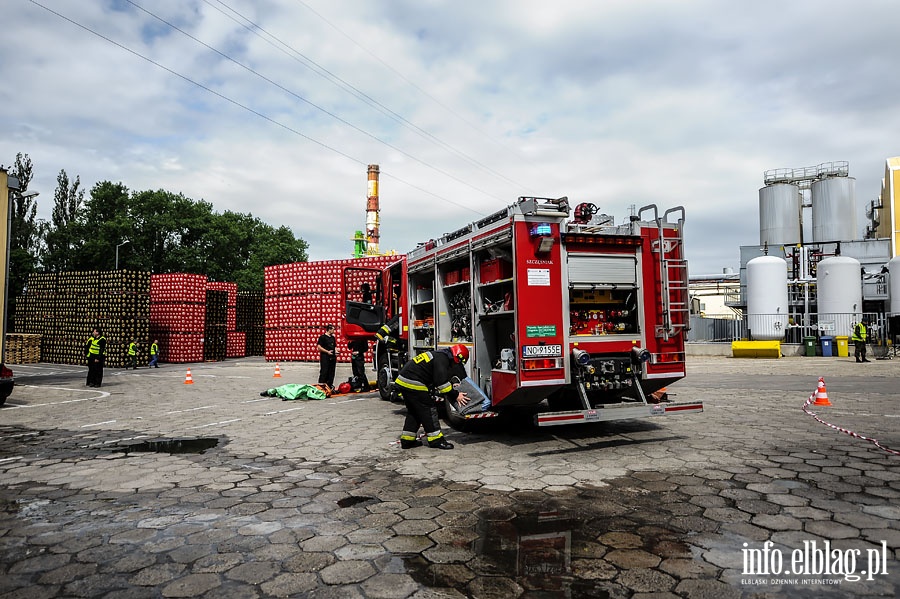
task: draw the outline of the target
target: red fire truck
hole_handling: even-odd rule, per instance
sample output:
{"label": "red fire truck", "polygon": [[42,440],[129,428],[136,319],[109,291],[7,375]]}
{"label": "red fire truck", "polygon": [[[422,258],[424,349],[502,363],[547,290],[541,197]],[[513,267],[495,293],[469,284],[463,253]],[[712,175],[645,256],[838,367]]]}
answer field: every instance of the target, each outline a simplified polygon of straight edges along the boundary
{"label": "red fire truck", "polygon": [[[538,426],[702,412],[702,402],[677,403],[655,400],[652,394],[685,376],[685,336],[689,320],[688,276],[683,247],[684,208],[673,208],[660,215],[655,205],[644,206],[627,223],[616,225],[591,204],[578,204],[572,216],[567,198],[554,199],[522,197],[515,204],[435,240],[423,243],[383,271],[348,267],[343,275],[346,304],[345,336],[351,339],[372,339],[385,322],[394,330],[391,340],[377,342],[372,355],[381,397],[389,399],[394,376],[407,359],[419,353],[461,343],[470,347],[469,378],[488,398],[472,413],[447,401],[447,418],[454,427],[517,408],[533,409]],[[360,287],[373,296],[360,298]]]}

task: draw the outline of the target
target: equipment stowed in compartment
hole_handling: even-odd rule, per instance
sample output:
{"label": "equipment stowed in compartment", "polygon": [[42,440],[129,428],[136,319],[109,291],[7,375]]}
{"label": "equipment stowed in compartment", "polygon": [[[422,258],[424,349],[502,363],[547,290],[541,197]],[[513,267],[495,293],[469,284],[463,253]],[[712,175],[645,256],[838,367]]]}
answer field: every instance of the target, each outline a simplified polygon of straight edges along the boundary
{"label": "equipment stowed in compartment", "polygon": [[448,300],[448,313],[451,324],[451,341],[472,342],[471,309],[471,294],[468,288],[462,288],[449,295]]}

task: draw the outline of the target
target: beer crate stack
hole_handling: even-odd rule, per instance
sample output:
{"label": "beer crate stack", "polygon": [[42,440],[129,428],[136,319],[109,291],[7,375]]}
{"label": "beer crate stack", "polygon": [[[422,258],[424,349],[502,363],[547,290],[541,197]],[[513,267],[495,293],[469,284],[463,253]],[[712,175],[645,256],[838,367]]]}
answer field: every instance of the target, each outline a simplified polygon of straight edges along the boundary
{"label": "beer crate stack", "polygon": [[227,323],[227,292],[207,289],[206,294],[206,319],[204,325],[204,361],[221,361],[226,358],[227,348],[227,337],[226,333]]}
{"label": "beer crate stack", "polygon": [[98,272],[99,310],[97,321],[101,330],[107,339],[106,356],[106,364],[116,367],[128,364],[127,349],[132,340],[138,343],[139,363],[149,361],[149,272],[121,271]]}
{"label": "beer crate stack", "polygon": [[149,273],[123,270],[111,271],[86,271],[32,274],[28,278],[25,294],[17,300],[17,312],[14,322],[15,332],[41,335],[41,361],[68,364],[85,364],[85,344],[94,327],[98,327],[106,339],[106,365],[113,367],[124,366],[129,343],[134,339],[146,347],[149,329]]}
{"label": "beer crate stack", "polygon": [[56,273],[35,273],[28,276],[25,293],[17,298],[13,325],[15,332],[43,335],[53,330],[53,319],[56,313],[56,283],[58,278]]}
{"label": "beer crate stack", "polygon": [[207,286],[207,290],[215,290],[227,292],[226,311],[226,358],[231,358],[244,357],[246,355],[246,343],[245,334],[237,330],[237,305],[238,287],[236,283],[226,282],[210,281]]}
{"label": "beer crate stack", "polygon": [[41,362],[41,353],[40,349],[41,335],[37,334],[12,333],[7,335],[5,347],[6,353],[6,362],[9,364],[31,364]]}
{"label": "beer crate stack", "polygon": [[204,337],[206,317],[207,285],[207,277],[203,275],[179,273],[152,274],[150,282],[150,313],[151,337],[157,339],[159,343],[161,361],[175,363],[199,362],[204,360]]}
{"label": "beer crate stack", "polygon": [[[265,326],[264,293],[256,291],[239,291],[237,296],[236,313],[236,329],[245,336],[245,342],[244,355],[251,356],[263,356],[265,352]],[[232,343],[229,339],[229,348]]]}
{"label": "beer crate stack", "polygon": [[362,296],[361,287],[365,281],[374,292],[378,277],[376,273],[351,270],[347,272],[347,297],[342,294],[344,269],[370,268],[379,270],[403,257],[395,255],[326,261],[293,263],[266,267],[264,307],[265,317],[265,358],[269,361],[318,361],[317,341],[327,323],[336,326],[338,362],[350,362],[350,352],[341,330],[346,300],[361,301]]}

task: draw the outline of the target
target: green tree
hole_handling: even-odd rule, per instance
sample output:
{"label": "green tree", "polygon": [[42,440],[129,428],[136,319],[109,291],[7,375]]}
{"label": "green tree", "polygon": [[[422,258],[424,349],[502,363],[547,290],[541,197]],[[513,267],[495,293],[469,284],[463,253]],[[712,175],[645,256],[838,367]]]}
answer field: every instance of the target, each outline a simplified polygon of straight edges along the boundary
{"label": "green tree", "polygon": [[275,229],[250,214],[227,211],[217,214],[209,202],[193,200],[164,190],[130,192],[123,184],[107,182],[96,183],[77,218],[85,241],[73,260],[73,268],[84,270],[107,270],[115,267],[115,246],[128,239],[130,243],[120,247],[119,268],[157,272],[187,272],[207,275],[212,280],[236,282],[242,290],[263,290],[263,266],[307,259],[307,243],[297,237],[286,227]]}
{"label": "green tree", "polygon": [[53,271],[61,271],[73,269],[81,260],[79,255],[84,241],[85,224],[81,217],[83,212],[84,190],[80,189],[80,177],[76,177],[71,183],[64,168],[58,175],[51,220],[45,234],[46,253],[43,260],[44,267]]}
{"label": "green tree", "polygon": [[19,189],[11,191],[12,209],[10,216],[10,227],[9,280],[8,295],[10,302],[8,313],[8,330],[13,330],[12,326],[17,298],[23,293],[28,276],[37,269],[42,242],[42,232],[40,223],[36,220],[37,202],[34,197],[29,197],[28,188],[33,178],[33,162],[27,154],[18,153],[10,174],[19,179]]}

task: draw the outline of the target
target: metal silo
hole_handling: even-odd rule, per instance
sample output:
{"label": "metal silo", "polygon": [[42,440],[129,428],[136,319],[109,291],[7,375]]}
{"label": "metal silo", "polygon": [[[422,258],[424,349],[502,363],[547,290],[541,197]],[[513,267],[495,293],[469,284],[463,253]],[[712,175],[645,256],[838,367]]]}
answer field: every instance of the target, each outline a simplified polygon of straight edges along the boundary
{"label": "metal silo", "polygon": [[747,262],[748,326],[752,340],[783,340],[788,322],[788,309],[787,264],[784,259],[773,256],[760,256]]}
{"label": "metal silo", "polygon": [[819,324],[825,333],[836,336],[851,336],[853,323],[858,321],[862,315],[862,292],[861,265],[859,261],[849,257],[837,256],[824,259],[818,263],[816,273],[818,302],[817,307]]}
{"label": "metal silo", "polygon": [[860,239],[857,229],[857,210],[855,196],[855,178],[849,177],[830,177],[814,181],[811,186],[812,220],[812,228],[813,242],[842,241],[848,241]]}
{"label": "metal silo", "polygon": [[774,246],[795,244],[801,242],[801,200],[799,187],[793,184],[777,183],[759,189],[760,246],[766,244]]}
{"label": "metal silo", "polygon": [[900,315],[900,256],[892,258],[888,263],[889,279],[889,290],[890,312],[891,317]]}

